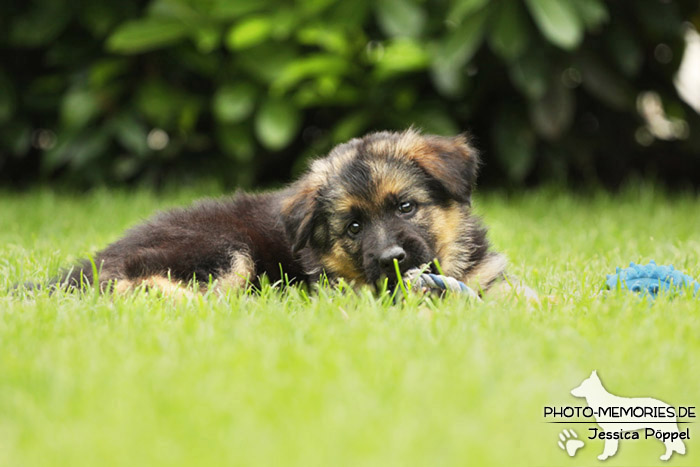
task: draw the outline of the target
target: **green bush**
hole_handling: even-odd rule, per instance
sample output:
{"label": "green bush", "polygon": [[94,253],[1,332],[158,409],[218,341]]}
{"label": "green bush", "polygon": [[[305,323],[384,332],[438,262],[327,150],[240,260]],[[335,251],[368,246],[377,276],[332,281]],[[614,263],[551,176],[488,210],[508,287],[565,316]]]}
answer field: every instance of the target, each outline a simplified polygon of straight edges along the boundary
{"label": "green bush", "polygon": [[[282,180],[303,167],[304,158],[325,152],[334,144],[371,130],[415,125],[429,132],[451,134],[470,129],[484,154],[487,179],[520,183],[555,178],[615,181],[631,170],[655,172],[661,177],[690,179],[700,173],[700,117],[678,97],[672,81],[683,54],[685,28],[700,24],[697,1],[507,0],[356,0],[337,3],[329,0],[151,0],[145,7],[138,0],[107,1],[38,0],[4,7],[0,30],[3,65],[0,71],[0,169],[5,180],[64,180],[84,186],[111,182],[213,176],[232,186]],[[661,103],[676,132],[657,139],[639,114],[640,94],[650,91]]]}

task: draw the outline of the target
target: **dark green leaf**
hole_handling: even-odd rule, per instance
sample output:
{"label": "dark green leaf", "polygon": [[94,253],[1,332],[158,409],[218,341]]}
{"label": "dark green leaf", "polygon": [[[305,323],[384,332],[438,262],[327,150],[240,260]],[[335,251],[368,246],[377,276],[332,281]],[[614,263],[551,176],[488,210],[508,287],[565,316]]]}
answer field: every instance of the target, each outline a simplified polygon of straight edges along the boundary
{"label": "dark green leaf", "polygon": [[195,9],[198,2],[191,2],[179,0],[150,0],[144,16],[149,17],[175,19],[186,22],[193,25],[202,21]]}
{"label": "dark green leaf", "polygon": [[300,83],[293,96],[293,101],[298,108],[340,106],[352,106],[356,102],[362,94],[361,90],[355,87],[343,84],[337,77],[329,76],[322,76],[310,82]]}
{"label": "dark green leaf", "polygon": [[418,70],[426,68],[429,63],[429,56],[420,43],[407,39],[397,39],[386,44],[384,51],[377,63],[375,68],[378,78],[382,79],[395,74]]}
{"label": "dark green leaf", "polygon": [[470,60],[481,44],[483,37],[487,15],[482,11],[469,16],[464,23],[439,42],[435,48],[431,69],[433,81],[441,92],[448,95],[453,95],[459,92],[463,77],[462,72],[464,67]]}
{"label": "dark green leaf", "polygon": [[68,24],[71,18],[71,7],[67,2],[60,0],[55,1],[33,2],[27,2],[24,14],[14,18],[10,14],[9,40],[11,44],[21,47],[36,47],[48,44],[60,34]]}
{"label": "dark green leaf", "polygon": [[323,25],[306,27],[298,31],[297,38],[300,43],[306,45],[312,45],[317,46],[331,52],[343,55],[347,53],[350,49],[349,38],[336,29]]}
{"label": "dark green leaf", "polygon": [[97,115],[99,109],[97,100],[93,93],[86,89],[79,88],[69,92],[64,97],[61,108],[61,122],[68,128],[81,128],[85,126]]}
{"label": "dark green leaf", "polygon": [[484,14],[474,14],[467,19],[464,24],[453,31],[437,46],[435,61],[439,63],[453,63],[459,66],[465,65],[475,53],[482,41],[486,17]]}
{"label": "dark green leaf", "polygon": [[363,32],[363,26],[375,16],[372,15],[375,2],[374,0],[352,0],[354,1],[335,2],[333,8],[329,9],[325,21],[328,25],[351,31],[356,31],[360,37],[364,36]]}
{"label": "dark green leaf", "polygon": [[121,76],[128,71],[128,64],[125,58],[119,58],[117,59],[106,59],[100,60],[94,63],[89,72],[89,80],[90,86],[98,89],[105,87],[110,83],[116,80]]}
{"label": "dark green leaf", "polygon": [[252,74],[262,82],[266,83],[270,83],[278,79],[280,70],[284,69],[299,58],[299,53],[293,45],[289,44],[281,44],[265,43],[258,46],[240,51],[236,54],[237,64],[243,69]]}
{"label": "dark green leaf", "polygon": [[520,1],[521,0],[502,0],[498,5],[493,20],[489,37],[489,43],[492,49],[502,57],[509,61],[519,56],[527,47],[529,40],[528,24],[525,16],[525,12]]}
{"label": "dark green leaf", "polygon": [[81,3],[79,11],[79,17],[81,25],[90,31],[92,35],[100,39],[105,38],[114,27],[122,21],[127,15],[135,13],[135,5],[125,2],[108,2],[86,1]]}
{"label": "dark green leaf", "polygon": [[573,4],[575,2],[568,0],[526,0],[532,16],[543,35],[552,43],[564,49],[570,50],[576,48],[580,43],[583,37],[583,24],[576,9]]}
{"label": "dark green leaf", "polygon": [[115,118],[110,122],[117,140],[122,146],[133,154],[140,156],[144,156],[150,151],[147,142],[147,129],[137,118],[132,115],[122,115]]}
{"label": "dark green leaf", "polygon": [[317,15],[322,12],[328,9],[328,7],[337,3],[336,0],[305,0],[304,2],[300,2],[299,6],[302,8],[305,15]]}
{"label": "dark green leaf", "polygon": [[341,57],[330,54],[314,54],[290,62],[281,70],[273,83],[273,88],[280,92],[284,92],[291,88],[301,81],[308,78],[319,76],[334,76],[344,74],[348,69],[350,64]]}
{"label": "dark green leaf", "polygon": [[222,86],[214,95],[212,104],[214,114],[219,121],[226,123],[233,123],[242,121],[250,116],[254,107],[257,93],[255,87],[247,83],[238,83],[238,84]]}
{"label": "dark green leaf", "polygon": [[231,27],[226,38],[226,43],[229,49],[234,50],[238,50],[248,48],[266,41],[270,37],[273,27],[273,23],[271,17],[261,16],[258,16],[245,19]]}
{"label": "dark green leaf", "polygon": [[187,134],[193,131],[203,107],[204,107],[202,101],[197,97],[189,95],[182,101],[177,123],[177,129],[181,132]]}
{"label": "dark green leaf", "polygon": [[70,165],[73,170],[79,169],[98,157],[105,151],[109,142],[109,138],[106,132],[102,131],[84,131],[77,133],[68,131],[58,135],[58,142],[51,150],[47,151],[42,161],[43,165],[42,170],[50,172],[66,164]]}
{"label": "dark green leaf", "polygon": [[447,15],[447,20],[451,23],[457,25],[461,24],[464,19],[468,16],[479,10],[487,4],[489,0],[458,0],[453,2],[452,6]]}
{"label": "dark green leaf", "polygon": [[407,127],[411,125],[415,125],[427,133],[449,136],[455,135],[459,133],[459,128],[453,119],[446,110],[437,106],[426,106],[419,107],[410,112],[400,116],[398,119],[402,126]]}
{"label": "dark green leaf", "polygon": [[545,57],[538,50],[532,50],[521,57],[513,63],[509,69],[509,75],[511,80],[516,87],[530,99],[540,99],[546,91],[550,74],[548,64]]}
{"label": "dark green leaf", "polygon": [[600,0],[594,0],[578,1],[579,0],[571,2],[571,3],[577,11],[586,28],[591,29],[596,29],[609,19],[609,12],[604,2]]}
{"label": "dark green leaf", "polygon": [[278,150],[287,146],[293,139],[297,133],[301,123],[301,116],[298,110],[287,101],[274,99],[267,99],[263,104],[256,114],[255,123],[255,130],[258,140],[267,148],[271,150]]}
{"label": "dark green leaf", "polygon": [[251,136],[249,128],[235,125],[219,125],[216,131],[217,141],[226,154],[235,160],[241,163],[248,163],[252,161],[255,149],[253,140]]}
{"label": "dark green leaf", "polygon": [[214,0],[210,10],[210,17],[216,20],[225,21],[239,18],[249,13],[256,12],[263,9],[270,3],[266,0],[237,0],[233,1],[229,0]]}
{"label": "dark green leaf", "polygon": [[187,35],[187,27],[180,20],[165,18],[147,18],[132,21],[122,24],[115,32],[111,34],[106,43],[109,50],[113,52],[130,54],[143,52],[159,48],[178,41]]}
{"label": "dark green leaf", "polygon": [[413,0],[379,0],[376,4],[376,13],[379,24],[383,31],[387,36],[398,37],[420,37],[426,21],[426,15],[422,8]]}
{"label": "dark green leaf", "polygon": [[370,117],[367,112],[359,111],[343,118],[335,125],[332,131],[332,141],[335,143],[341,143],[346,141],[363,133],[367,128],[370,122]]}
{"label": "dark green leaf", "polygon": [[202,27],[196,30],[195,37],[197,47],[200,52],[206,54],[213,52],[220,45],[222,33],[220,29],[216,27]]}
{"label": "dark green leaf", "polygon": [[175,128],[185,108],[194,97],[179,89],[174,87],[163,81],[159,80],[150,80],[141,84],[136,93],[136,105],[139,112],[146,117],[148,124],[162,128],[167,130]]}

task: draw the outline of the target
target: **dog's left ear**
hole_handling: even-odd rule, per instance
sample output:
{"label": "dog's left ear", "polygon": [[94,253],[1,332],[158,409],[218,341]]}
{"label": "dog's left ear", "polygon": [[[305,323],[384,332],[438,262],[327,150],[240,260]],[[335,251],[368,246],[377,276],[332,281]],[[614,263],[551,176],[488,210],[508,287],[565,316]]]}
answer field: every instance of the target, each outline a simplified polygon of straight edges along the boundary
{"label": "dog's left ear", "polygon": [[292,250],[295,254],[310,244],[321,249],[327,241],[328,232],[323,219],[322,210],[320,205],[318,187],[306,183],[302,180],[293,186],[293,193],[284,200],[281,213],[286,234],[291,244]]}
{"label": "dog's left ear", "polygon": [[472,146],[467,135],[463,134],[455,137],[429,136],[424,136],[424,144],[410,156],[427,174],[441,185],[451,197],[462,203],[471,204],[471,196],[476,180],[479,164],[479,158],[477,150]]}

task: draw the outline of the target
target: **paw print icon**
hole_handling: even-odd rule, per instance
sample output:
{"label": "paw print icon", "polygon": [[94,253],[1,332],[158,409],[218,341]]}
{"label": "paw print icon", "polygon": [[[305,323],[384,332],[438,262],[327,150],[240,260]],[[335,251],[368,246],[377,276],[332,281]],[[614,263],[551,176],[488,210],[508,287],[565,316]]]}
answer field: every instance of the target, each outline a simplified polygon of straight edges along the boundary
{"label": "paw print icon", "polygon": [[571,457],[575,456],[576,452],[582,447],[584,446],[584,442],[578,439],[576,432],[572,429],[563,429],[559,436],[558,446],[563,450]]}

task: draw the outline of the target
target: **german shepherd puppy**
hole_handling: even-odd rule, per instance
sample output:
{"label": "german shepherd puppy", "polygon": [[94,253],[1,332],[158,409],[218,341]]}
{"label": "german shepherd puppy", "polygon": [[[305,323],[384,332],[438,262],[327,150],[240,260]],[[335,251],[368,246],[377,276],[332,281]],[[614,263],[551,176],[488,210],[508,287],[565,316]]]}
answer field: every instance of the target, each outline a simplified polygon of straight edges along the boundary
{"label": "german shepherd puppy", "polygon": [[[375,285],[387,278],[390,285],[397,283],[394,259],[402,272],[426,265],[434,268],[437,259],[444,273],[485,291],[505,274],[505,257],[490,250],[485,228],[471,212],[471,198],[479,164],[478,155],[466,136],[448,137],[425,135],[411,129],[403,132],[377,132],[339,145],[326,157],[316,160],[297,182],[279,191],[260,194],[237,194],[230,198],[203,201],[191,207],[162,213],[129,231],[120,239],[97,254],[94,259],[100,288],[124,291],[140,285],[157,288],[167,292],[189,293],[186,285],[194,280],[204,288],[211,284],[218,288],[239,288],[256,283],[263,273],[273,282],[287,277],[292,282],[312,283],[324,273],[331,280],[341,278],[357,285]],[[76,288],[95,282],[92,263],[86,261],[53,282],[55,287]]]}

